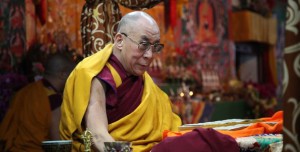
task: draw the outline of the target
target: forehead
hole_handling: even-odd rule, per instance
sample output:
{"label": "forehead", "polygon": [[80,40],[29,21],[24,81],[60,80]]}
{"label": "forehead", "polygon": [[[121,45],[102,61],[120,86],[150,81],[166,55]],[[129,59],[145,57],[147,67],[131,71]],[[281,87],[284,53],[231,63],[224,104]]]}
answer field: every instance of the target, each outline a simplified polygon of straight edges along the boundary
{"label": "forehead", "polygon": [[137,28],[133,30],[134,36],[137,38],[148,41],[156,41],[160,39],[160,32],[158,26],[157,27],[156,23],[147,21],[142,21],[136,26]]}

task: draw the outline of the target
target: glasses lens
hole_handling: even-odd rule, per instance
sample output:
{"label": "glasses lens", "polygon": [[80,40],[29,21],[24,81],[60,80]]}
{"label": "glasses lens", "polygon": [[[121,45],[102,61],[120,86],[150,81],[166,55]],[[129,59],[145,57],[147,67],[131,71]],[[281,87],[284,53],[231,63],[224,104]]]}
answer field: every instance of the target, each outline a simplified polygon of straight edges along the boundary
{"label": "glasses lens", "polygon": [[161,52],[161,50],[162,50],[164,46],[161,44],[157,44],[155,45],[154,46],[154,52],[157,53]]}
{"label": "glasses lens", "polygon": [[[138,47],[141,51],[146,51],[150,49],[151,45],[150,43],[143,42],[139,44]],[[157,53],[161,52],[162,48],[163,50],[164,45],[162,44],[154,44],[153,46],[153,50],[151,50],[155,53]]]}
{"label": "glasses lens", "polygon": [[151,44],[143,42],[139,44],[139,48],[140,50],[145,51],[149,49],[150,45]]}

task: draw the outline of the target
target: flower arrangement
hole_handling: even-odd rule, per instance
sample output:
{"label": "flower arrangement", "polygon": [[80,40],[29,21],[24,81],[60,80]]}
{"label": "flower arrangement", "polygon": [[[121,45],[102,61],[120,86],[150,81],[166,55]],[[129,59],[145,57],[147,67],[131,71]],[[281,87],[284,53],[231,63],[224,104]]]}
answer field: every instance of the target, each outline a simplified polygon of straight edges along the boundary
{"label": "flower arrangement", "polygon": [[276,92],[276,86],[272,84],[265,83],[243,82],[236,79],[234,79],[229,81],[229,83],[227,87],[222,94],[222,98],[227,101],[233,101],[242,99],[242,100],[246,101],[249,106],[252,110],[252,114],[254,118],[267,117],[272,116],[275,112],[278,107],[277,102],[278,98]]}

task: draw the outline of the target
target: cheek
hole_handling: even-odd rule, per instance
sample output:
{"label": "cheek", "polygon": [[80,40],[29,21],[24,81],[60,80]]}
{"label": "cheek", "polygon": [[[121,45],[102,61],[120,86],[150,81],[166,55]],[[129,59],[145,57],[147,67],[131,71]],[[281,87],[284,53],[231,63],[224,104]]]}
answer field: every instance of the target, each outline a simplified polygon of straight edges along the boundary
{"label": "cheek", "polygon": [[134,59],[135,61],[140,59],[141,57],[142,59],[142,56],[139,52],[139,50],[133,50],[129,52],[128,52],[127,56],[130,61],[128,62],[133,62]]}
{"label": "cheek", "polygon": [[141,60],[139,56],[135,55],[132,54],[132,55],[129,59],[130,64],[133,66],[139,63],[140,59]]}
{"label": "cheek", "polygon": [[153,57],[149,59],[149,63],[153,63],[152,62],[154,59],[154,57]]}
{"label": "cheek", "polygon": [[125,56],[126,61],[125,61],[127,65],[128,69],[129,68],[133,66],[137,63],[138,57],[135,53],[134,55],[134,52],[133,52],[127,51],[129,52],[125,52],[124,56]]}

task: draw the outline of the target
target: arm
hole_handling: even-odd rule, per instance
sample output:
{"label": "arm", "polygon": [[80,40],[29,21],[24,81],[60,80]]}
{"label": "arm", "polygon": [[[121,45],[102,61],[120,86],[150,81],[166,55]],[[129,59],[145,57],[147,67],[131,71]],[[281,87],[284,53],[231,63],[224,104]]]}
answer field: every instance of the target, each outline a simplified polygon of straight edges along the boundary
{"label": "arm", "polygon": [[59,107],[55,109],[51,112],[52,116],[51,120],[50,135],[50,139],[53,140],[58,140],[60,139],[59,132],[59,126],[60,118],[61,114],[60,107]]}
{"label": "arm", "polygon": [[114,141],[114,140],[108,132],[108,124],[106,112],[106,102],[104,84],[100,82],[97,78],[93,78],[91,86],[91,90],[90,99],[85,116],[85,120],[86,126],[92,133],[92,141],[94,145],[94,148],[98,151],[104,151],[104,142],[107,141]]}

